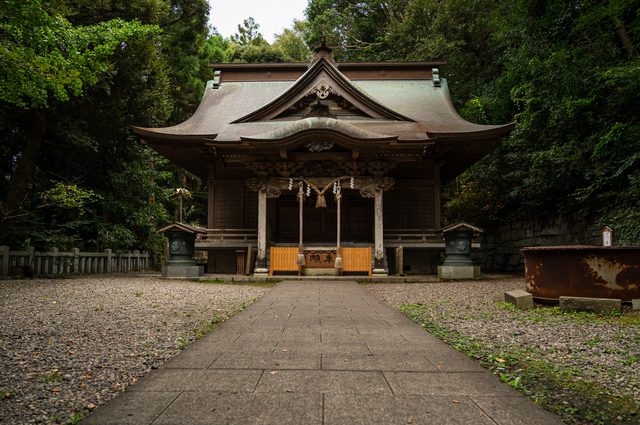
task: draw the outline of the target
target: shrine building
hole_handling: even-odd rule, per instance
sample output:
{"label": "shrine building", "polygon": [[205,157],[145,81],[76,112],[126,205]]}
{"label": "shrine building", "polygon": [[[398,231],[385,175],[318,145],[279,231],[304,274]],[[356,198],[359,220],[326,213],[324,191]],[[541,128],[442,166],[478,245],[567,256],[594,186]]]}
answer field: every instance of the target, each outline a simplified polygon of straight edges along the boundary
{"label": "shrine building", "polygon": [[446,80],[439,75],[439,68],[445,61],[336,63],[325,41],[316,49],[311,63],[208,64],[215,70],[215,79],[208,82],[200,106],[191,118],[179,125],[163,128],[133,128],[143,141],[160,154],[208,183],[208,217],[205,234],[196,240],[196,250],[208,251],[207,273],[251,273],[310,272],[314,268],[356,273],[395,274],[395,248],[403,247],[403,271],[415,274],[435,274],[444,246],[440,232],[440,188],[490,152],[509,135],[515,125],[474,125],[458,115],[451,101]]}

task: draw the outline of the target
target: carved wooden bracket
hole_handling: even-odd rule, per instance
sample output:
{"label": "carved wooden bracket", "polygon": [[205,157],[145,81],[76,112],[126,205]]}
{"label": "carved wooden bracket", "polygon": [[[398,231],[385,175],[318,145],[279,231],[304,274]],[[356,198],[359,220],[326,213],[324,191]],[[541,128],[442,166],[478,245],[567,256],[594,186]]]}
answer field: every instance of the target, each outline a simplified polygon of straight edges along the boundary
{"label": "carved wooden bracket", "polygon": [[374,198],[375,196],[375,191],[373,187],[366,187],[368,188],[363,188],[359,190],[360,195],[364,198]]}
{"label": "carved wooden bracket", "polygon": [[386,191],[390,189],[395,183],[395,182],[394,178],[390,177],[385,177],[377,179],[376,178],[375,186],[380,189]]}
{"label": "carved wooden bracket", "polygon": [[262,178],[253,177],[251,178],[246,179],[246,184],[252,191],[257,192],[266,189],[266,180]]}
{"label": "carved wooden bracket", "polygon": [[277,162],[264,161],[260,162],[245,162],[241,163],[260,177],[265,178],[269,176],[278,175],[285,177],[289,177],[303,166],[304,162],[281,161]]}
{"label": "carved wooden bracket", "polygon": [[266,193],[266,197],[269,198],[276,198],[280,197],[281,193],[281,189],[271,188],[267,188]]}
{"label": "carved wooden bracket", "polygon": [[366,168],[370,173],[376,177],[381,177],[385,174],[387,174],[389,170],[393,169],[399,162],[381,161],[373,161],[366,164]]}

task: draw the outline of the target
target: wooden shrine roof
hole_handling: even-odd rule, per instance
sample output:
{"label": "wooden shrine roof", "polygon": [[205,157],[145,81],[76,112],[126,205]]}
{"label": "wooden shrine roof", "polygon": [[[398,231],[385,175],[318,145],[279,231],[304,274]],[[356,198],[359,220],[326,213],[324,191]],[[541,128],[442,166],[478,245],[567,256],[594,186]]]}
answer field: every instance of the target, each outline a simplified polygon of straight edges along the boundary
{"label": "wooden shrine roof", "polygon": [[239,152],[253,152],[291,148],[305,137],[327,136],[345,140],[349,149],[387,146],[391,149],[424,149],[428,146],[441,146],[447,149],[445,160],[452,169],[442,177],[447,180],[463,171],[506,139],[515,124],[497,125],[477,125],[464,120],[453,107],[446,79],[438,77],[438,66],[445,62],[403,62],[335,64],[331,56],[321,55],[310,64],[210,64],[216,71],[216,79],[208,82],[200,106],[191,118],[176,126],[161,128],[134,128],[144,141],[160,153],[195,174],[206,179],[206,149],[234,149]]}

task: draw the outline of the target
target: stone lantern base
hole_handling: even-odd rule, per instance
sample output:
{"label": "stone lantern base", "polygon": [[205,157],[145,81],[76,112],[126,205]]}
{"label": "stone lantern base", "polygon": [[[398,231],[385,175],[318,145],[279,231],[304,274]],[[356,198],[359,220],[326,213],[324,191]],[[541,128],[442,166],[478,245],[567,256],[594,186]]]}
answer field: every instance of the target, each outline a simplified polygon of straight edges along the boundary
{"label": "stone lantern base", "polygon": [[438,277],[444,279],[475,279],[481,277],[481,271],[480,266],[446,266],[438,266]]}
{"label": "stone lantern base", "polygon": [[204,266],[189,266],[170,265],[166,266],[162,266],[162,278],[198,278],[204,275]]}
{"label": "stone lantern base", "polygon": [[167,236],[169,245],[169,253],[170,257],[167,265],[162,267],[162,278],[198,278],[204,275],[204,266],[198,266],[193,258],[194,254],[195,241],[199,234],[207,233],[204,230],[184,223],[174,223],[170,225],[158,230],[158,232],[163,232]]}
{"label": "stone lantern base", "polygon": [[472,241],[473,237],[484,230],[465,222],[460,222],[441,229],[445,240],[445,249],[446,259],[442,266],[438,266],[438,277],[445,279],[473,279],[481,277],[481,271],[479,266],[475,266],[470,258]]}

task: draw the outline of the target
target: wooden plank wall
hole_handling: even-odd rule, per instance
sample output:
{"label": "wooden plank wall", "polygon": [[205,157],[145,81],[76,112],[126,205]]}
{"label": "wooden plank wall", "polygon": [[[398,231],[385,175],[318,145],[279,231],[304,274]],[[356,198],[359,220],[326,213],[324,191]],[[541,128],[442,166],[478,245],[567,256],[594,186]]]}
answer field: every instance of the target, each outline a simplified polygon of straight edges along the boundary
{"label": "wooden plank wall", "polygon": [[343,259],[343,266],[342,271],[351,272],[358,272],[362,271],[367,272],[370,277],[372,274],[372,266],[371,247],[358,247],[346,248],[342,247],[341,251]]}
{"label": "wooden plank wall", "polygon": [[297,257],[299,249],[298,247],[270,247],[270,275],[273,275],[274,271],[298,271],[298,275],[301,275],[301,267],[297,265]]}

